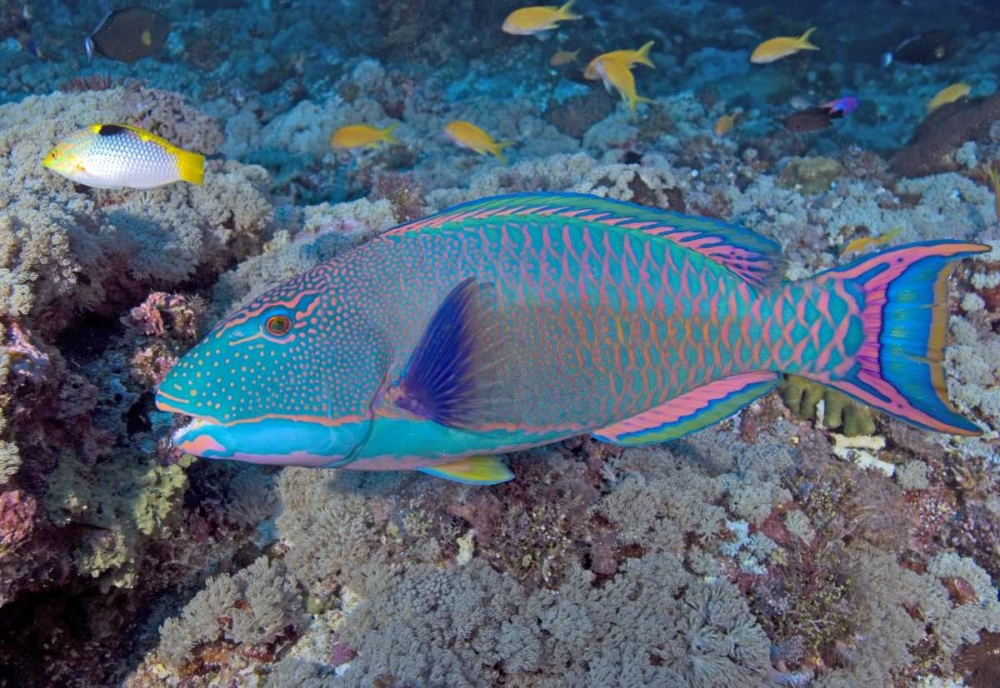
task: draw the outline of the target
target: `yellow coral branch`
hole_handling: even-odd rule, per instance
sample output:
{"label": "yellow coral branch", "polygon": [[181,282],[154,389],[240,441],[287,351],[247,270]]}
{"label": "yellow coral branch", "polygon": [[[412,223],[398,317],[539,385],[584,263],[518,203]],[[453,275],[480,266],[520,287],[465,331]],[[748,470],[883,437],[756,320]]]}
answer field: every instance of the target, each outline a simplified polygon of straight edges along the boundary
{"label": "yellow coral branch", "polygon": [[995,211],[997,219],[1000,220],[1000,163],[996,163],[991,165],[986,166],[985,172],[995,197]]}

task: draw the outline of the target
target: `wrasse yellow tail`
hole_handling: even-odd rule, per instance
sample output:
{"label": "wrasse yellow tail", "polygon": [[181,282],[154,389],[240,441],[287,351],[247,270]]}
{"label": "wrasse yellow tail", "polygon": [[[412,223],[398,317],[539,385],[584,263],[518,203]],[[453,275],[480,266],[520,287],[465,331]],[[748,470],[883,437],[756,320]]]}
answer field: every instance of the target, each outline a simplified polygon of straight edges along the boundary
{"label": "wrasse yellow tail", "polygon": [[180,149],[176,149],[175,154],[177,158],[178,172],[180,180],[198,185],[202,185],[204,176],[204,168],[205,156],[201,154]]}

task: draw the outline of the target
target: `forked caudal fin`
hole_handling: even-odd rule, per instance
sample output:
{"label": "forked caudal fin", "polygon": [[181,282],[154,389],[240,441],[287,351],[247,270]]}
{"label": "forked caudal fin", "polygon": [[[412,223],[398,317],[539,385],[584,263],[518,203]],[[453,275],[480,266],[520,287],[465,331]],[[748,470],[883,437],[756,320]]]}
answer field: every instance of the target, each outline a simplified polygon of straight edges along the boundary
{"label": "forked caudal fin", "polygon": [[956,241],[916,244],[896,248],[823,273],[815,281],[824,288],[839,288],[830,281],[840,281],[844,291],[857,299],[863,328],[863,339],[855,356],[855,364],[846,374],[827,379],[807,375],[909,423],[935,431],[966,435],[979,434],[980,428],[956,412],[949,402],[942,362],[947,329],[947,283],[955,260],[990,250],[984,245]]}

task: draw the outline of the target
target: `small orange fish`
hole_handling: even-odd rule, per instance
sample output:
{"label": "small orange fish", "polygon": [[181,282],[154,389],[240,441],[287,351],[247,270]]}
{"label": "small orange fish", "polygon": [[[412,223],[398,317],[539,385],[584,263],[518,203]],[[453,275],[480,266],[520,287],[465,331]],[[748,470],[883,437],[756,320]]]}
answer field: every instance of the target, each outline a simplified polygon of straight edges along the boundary
{"label": "small orange fish", "polygon": [[350,149],[360,147],[374,146],[380,143],[399,144],[400,142],[393,136],[393,132],[400,123],[396,122],[382,129],[366,124],[344,126],[338,129],[331,137],[330,145],[337,148]]}
{"label": "small orange fish", "polygon": [[652,61],[649,55],[651,49],[654,45],[656,41],[649,41],[637,50],[628,50],[630,49],[612,51],[593,58],[584,70],[584,78],[590,80],[599,80],[600,76],[597,71],[597,61],[603,59],[613,59],[624,63],[626,67],[630,68],[638,64],[642,64],[655,69],[655,65]]}
{"label": "small orange fish", "polygon": [[738,113],[735,112],[723,115],[718,118],[714,126],[714,132],[716,136],[720,137],[724,136],[734,128]]}
{"label": "small orange fish", "polygon": [[895,228],[878,237],[869,236],[855,239],[846,244],[841,251],[841,256],[846,256],[855,253],[859,253],[867,249],[882,245],[889,242],[901,232],[901,228]]}
{"label": "small orange fish", "polygon": [[502,153],[503,149],[515,143],[514,141],[497,142],[489,134],[479,127],[469,122],[455,119],[444,127],[444,132],[448,138],[458,145],[481,154],[489,153],[496,157],[500,162],[506,164],[506,161]]}
{"label": "small orange fish", "polygon": [[570,0],[561,6],[535,6],[518,9],[508,15],[502,26],[502,30],[506,33],[514,35],[526,35],[541,34],[556,28],[559,22],[564,21],[581,19],[581,16],[570,12],[575,0]]}
{"label": "small orange fish", "polygon": [[549,64],[553,67],[561,67],[576,61],[578,58],[580,51],[579,49],[572,51],[560,51],[554,54],[550,60]]}
{"label": "small orange fish", "polygon": [[809,37],[816,29],[811,27],[801,37],[778,37],[762,42],[753,52],[750,57],[751,63],[762,64],[770,63],[804,50],[820,50],[818,47],[809,42]]}
{"label": "small orange fish", "polygon": [[928,102],[927,107],[928,112],[932,112],[943,105],[954,102],[970,94],[971,88],[968,84],[962,83],[957,83],[948,86],[940,91]]}

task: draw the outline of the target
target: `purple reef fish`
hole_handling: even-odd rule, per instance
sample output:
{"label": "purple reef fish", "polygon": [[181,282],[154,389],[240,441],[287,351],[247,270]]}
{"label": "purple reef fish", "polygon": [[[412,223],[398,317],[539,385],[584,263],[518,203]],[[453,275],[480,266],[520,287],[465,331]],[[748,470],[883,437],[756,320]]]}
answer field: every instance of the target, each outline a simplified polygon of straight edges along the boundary
{"label": "purple reef fish", "polygon": [[195,418],[173,436],[179,449],[202,457],[274,464],[371,470],[415,470],[471,484],[495,484],[513,476],[495,455],[585,434],[619,445],[640,445],[673,439],[724,419],[772,389],[783,371],[824,383],[916,426],[947,433],[978,434],[977,426],[957,414],[949,403],[942,365],[947,319],[947,282],[954,260],[987,250],[986,246],[954,240],[893,248],[802,281],[784,282],[777,244],[738,226],[584,195],[528,194],[483,199],[404,225],[272,289],[220,323],[174,367],[157,391],[158,407]]}
{"label": "purple reef fish", "polygon": [[819,107],[828,111],[831,117],[842,117],[851,113],[858,108],[859,102],[857,98],[852,96],[846,96],[836,100],[825,103]]}

